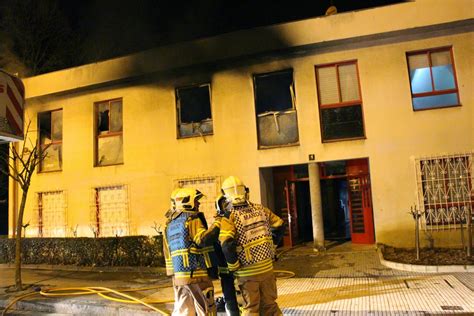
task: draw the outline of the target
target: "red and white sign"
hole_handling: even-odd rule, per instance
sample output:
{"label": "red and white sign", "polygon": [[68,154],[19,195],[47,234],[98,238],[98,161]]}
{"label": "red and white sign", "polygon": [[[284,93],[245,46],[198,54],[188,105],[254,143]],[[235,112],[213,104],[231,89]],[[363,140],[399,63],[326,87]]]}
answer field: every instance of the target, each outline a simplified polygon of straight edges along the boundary
{"label": "red and white sign", "polygon": [[1,70],[0,71],[0,143],[22,140],[24,139],[23,131],[24,121],[24,113],[25,91],[23,83],[20,79]]}

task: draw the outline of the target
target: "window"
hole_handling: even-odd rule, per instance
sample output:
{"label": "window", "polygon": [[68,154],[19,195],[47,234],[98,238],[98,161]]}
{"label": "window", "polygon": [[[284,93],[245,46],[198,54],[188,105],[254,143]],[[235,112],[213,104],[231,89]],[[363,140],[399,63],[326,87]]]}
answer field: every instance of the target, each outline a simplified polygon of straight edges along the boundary
{"label": "window", "polygon": [[209,135],[213,133],[213,126],[211,110],[210,91],[210,84],[204,84],[196,86],[186,87],[176,89],[178,121],[178,129],[179,137],[185,137]]}
{"label": "window", "polygon": [[286,70],[277,72],[255,75],[254,79],[258,137],[259,148],[269,148],[279,146],[298,144],[299,138],[298,133],[296,109],[295,108],[295,99],[293,75],[293,70]]}
{"label": "window", "polygon": [[218,177],[212,176],[201,176],[192,178],[180,179],[176,180],[175,187],[182,188],[194,188],[200,191],[204,194],[204,198],[200,199],[200,211],[204,213],[208,224],[210,224],[214,221],[214,217],[216,214],[215,201],[220,191],[220,182]]}
{"label": "window", "polygon": [[41,157],[45,157],[41,161],[39,167],[39,172],[58,171],[62,170],[62,138],[63,112],[61,109],[53,111],[40,113],[38,115],[38,125]]}
{"label": "window", "polygon": [[408,53],[407,58],[408,62],[411,88],[413,109],[418,110],[454,106],[459,105],[459,98],[454,66],[451,48],[440,48],[418,52]]}
{"label": "window", "polygon": [[356,61],[350,61],[315,67],[316,73],[318,96],[320,112],[321,132],[323,142],[328,141],[364,138],[365,136],[363,119],[362,102],[358,74],[358,70]]}
{"label": "window", "polygon": [[91,218],[92,216],[92,222],[91,229],[95,237],[124,236],[128,236],[130,231],[129,224],[128,197],[127,187],[123,185],[116,186],[98,187],[93,190],[93,204]]}
{"label": "window", "polygon": [[472,163],[473,157],[473,153],[468,153],[416,159],[417,166],[418,188],[421,206],[424,211],[426,224],[429,229],[455,227],[454,224],[465,223],[467,215],[472,212],[474,202],[473,181],[472,177],[473,167]]}
{"label": "window", "polygon": [[63,191],[52,191],[50,192],[41,192],[37,193],[37,227],[38,237],[66,237],[66,210],[65,195]]}
{"label": "window", "polygon": [[95,103],[96,123],[96,166],[103,166],[121,164],[123,163],[123,136],[122,113],[122,100],[120,99],[113,100]]}

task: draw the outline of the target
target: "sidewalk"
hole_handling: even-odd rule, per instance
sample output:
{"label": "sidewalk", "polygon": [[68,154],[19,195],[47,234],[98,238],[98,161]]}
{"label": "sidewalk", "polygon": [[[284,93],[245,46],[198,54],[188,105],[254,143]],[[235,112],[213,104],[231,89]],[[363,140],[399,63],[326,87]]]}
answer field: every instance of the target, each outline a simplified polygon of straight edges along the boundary
{"label": "sidewalk", "polygon": [[[285,315],[442,315],[451,314],[474,315],[474,272],[456,272],[432,274],[400,271],[387,268],[381,264],[375,246],[358,246],[347,243],[331,248],[326,253],[315,253],[311,247],[300,246],[285,252],[275,264],[276,269],[293,271],[297,275],[290,279],[279,279],[277,282],[279,294],[278,302]],[[33,270],[24,269],[23,274],[23,282],[43,287],[100,286],[116,289],[170,285],[170,281],[160,272],[88,272]],[[78,297],[29,299],[19,302],[16,308],[34,311],[35,316],[40,312],[49,313],[88,315],[156,315],[156,313],[143,306],[108,301],[97,296],[87,296]],[[11,295],[5,294],[5,287],[14,283],[14,269],[0,268],[0,309],[6,305]],[[133,293],[137,298],[172,299],[173,295],[171,287],[156,289]],[[172,304],[155,305],[161,309],[171,311]]]}

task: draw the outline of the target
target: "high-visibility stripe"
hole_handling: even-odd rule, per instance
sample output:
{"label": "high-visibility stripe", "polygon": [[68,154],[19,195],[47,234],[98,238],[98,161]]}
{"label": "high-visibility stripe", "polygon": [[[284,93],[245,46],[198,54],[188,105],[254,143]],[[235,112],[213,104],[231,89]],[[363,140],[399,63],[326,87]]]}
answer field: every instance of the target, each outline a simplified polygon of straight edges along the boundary
{"label": "high-visibility stripe", "polygon": [[236,276],[250,276],[259,274],[271,271],[273,270],[273,263],[271,259],[268,259],[258,264],[243,267],[237,271],[235,273]]}
{"label": "high-visibility stripe", "polygon": [[[192,272],[193,278],[198,277],[204,277],[208,276],[208,275],[206,270],[196,270]],[[174,274],[175,278],[191,278],[191,272],[175,272]]]}

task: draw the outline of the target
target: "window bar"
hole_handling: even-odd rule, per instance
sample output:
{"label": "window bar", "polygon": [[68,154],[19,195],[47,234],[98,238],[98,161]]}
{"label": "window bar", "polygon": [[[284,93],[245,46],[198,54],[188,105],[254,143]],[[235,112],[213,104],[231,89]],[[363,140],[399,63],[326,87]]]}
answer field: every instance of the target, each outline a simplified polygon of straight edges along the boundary
{"label": "window bar", "polygon": [[99,191],[97,188],[95,191],[95,204],[96,208],[95,212],[96,230],[95,237],[99,237],[100,235],[100,231],[101,227],[100,222],[100,204],[99,195]]}
{"label": "window bar", "polygon": [[38,193],[38,237],[43,237],[43,218],[42,193]]}

